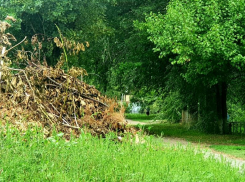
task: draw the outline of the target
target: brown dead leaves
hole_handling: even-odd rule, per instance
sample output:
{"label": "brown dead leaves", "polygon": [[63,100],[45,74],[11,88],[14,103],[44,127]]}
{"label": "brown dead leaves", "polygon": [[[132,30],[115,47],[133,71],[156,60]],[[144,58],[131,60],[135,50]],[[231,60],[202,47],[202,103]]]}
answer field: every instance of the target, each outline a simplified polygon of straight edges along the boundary
{"label": "brown dead leaves", "polygon": [[104,135],[111,131],[122,133],[128,132],[130,129],[126,127],[123,115],[123,109],[113,100],[101,95],[99,91],[92,86],[80,81],[77,77],[82,74],[86,74],[86,70],[75,68],[70,69],[69,74],[66,74],[58,65],[54,68],[32,63],[32,65],[27,67],[23,70],[20,70],[18,74],[9,74],[2,80],[0,97],[2,98],[0,102],[0,118],[3,120],[7,120],[23,130],[31,123],[35,123],[40,126],[41,125],[45,128],[47,135],[51,135],[50,131],[55,127],[57,131],[64,132],[68,138],[71,132],[77,135],[81,132],[80,128],[86,127],[86,130],[90,132],[94,135]]}

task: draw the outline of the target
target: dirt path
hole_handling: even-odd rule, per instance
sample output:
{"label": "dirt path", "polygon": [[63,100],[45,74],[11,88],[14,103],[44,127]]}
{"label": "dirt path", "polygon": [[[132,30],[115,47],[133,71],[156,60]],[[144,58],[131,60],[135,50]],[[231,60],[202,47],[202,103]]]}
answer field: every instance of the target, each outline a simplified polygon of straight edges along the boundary
{"label": "dirt path", "polygon": [[156,123],[154,124],[159,123],[161,122],[157,121],[154,121],[154,120],[147,122],[134,121],[129,119],[126,119],[126,123],[127,121],[129,125],[136,125],[140,124],[141,125],[153,124]]}
{"label": "dirt path", "polygon": [[[158,138],[158,140],[160,140],[161,143],[162,141],[164,145],[172,147],[175,146],[181,146],[185,148],[185,147],[189,146],[194,147],[196,152],[200,151],[205,154],[205,158],[213,157],[215,159],[220,162],[224,160],[224,159],[234,167],[237,167],[241,170],[239,171],[245,173],[245,160],[237,158],[233,156],[220,152],[214,150],[209,148],[209,145],[205,144],[200,144],[189,142],[184,139],[179,138],[167,137]],[[146,123],[142,122],[129,120],[127,119],[128,124],[131,125],[136,125],[141,124],[139,125],[144,125],[151,124],[148,122]]]}

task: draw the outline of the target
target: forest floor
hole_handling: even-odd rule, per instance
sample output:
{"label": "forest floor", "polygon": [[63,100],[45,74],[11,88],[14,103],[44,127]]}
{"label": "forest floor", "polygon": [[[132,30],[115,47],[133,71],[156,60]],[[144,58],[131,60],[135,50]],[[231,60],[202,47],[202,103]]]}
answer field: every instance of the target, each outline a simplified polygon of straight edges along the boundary
{"label": "forest floor", "polygon": [[[210,148],[209,149],[210,144],[202,143],[197,143],[186,141],[185,139],[173,137],[167,137],[164,136],[160,137],[156,137],[155,139],[167,146],[172,147],[185,147],[183,148],[190,147],[194,147],[198,152],[199,148],[204,154],[205,152],[205,158],[212,157],[216,159],[218,161],[222,161],[224,160],[232,166],[234,167],[238,167],[239,168],[241,172],[245,172],[245,160],[225,153],[216,151]],[[129,125],[149,125],[149,122],[143,122],[126,119]],[[160,122],[156,121],[152,121],[151,124],[157,124]]]}

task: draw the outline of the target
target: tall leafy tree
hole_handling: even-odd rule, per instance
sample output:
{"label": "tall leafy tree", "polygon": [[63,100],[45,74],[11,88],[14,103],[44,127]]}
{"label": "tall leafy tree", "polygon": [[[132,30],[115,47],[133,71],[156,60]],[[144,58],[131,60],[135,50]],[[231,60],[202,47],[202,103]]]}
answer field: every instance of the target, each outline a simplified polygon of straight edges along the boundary
{"label": "tall leafy tree", "polygon": [[136,26],[140,22],[144,21],[145,14],[151,12],[160,12],[164,13],[168,0],[164,1],[160,0],[148,1],[150,0],[121,0],[107,6],[107,16],[109,25],[115,29],[115,35],[110,39],[111,49],[111,55],[114,62],[113,70],[111,70],[111,74],[115,76],[110,81],[110,85],[115,85],[114,89],[115,89],[123,93],[127,91],[132,93],[139,90],[146,85],[148,91],[154,88],[158,87],[157,90],[163,83],[162,76],[164,72],[166,63],[158,61],[159,59],[157,54],[152,51],[154,45],[147,40],[148,33],[145,31],[140,31]]}
{"label": "tall leafy tree", "polygon": [[202,111],[209,111],[211,121],[208,125],[208,129],[218,133],[227,133],[227,107],[226,109],[227,88],[232,76],[234,70],[238,71],[244,66],[245,60],[244,40],[245,32],[245,13],[244,0],[231,0],[227,1],[217,0],[208,0],[210,1],[197,0],[193,1],[189,0],[172,0],[168,6],[166,15],[158,14],[152,14],[147,17],[145,25],[149,34],[149,40],[155,44],[154,51],[159,52],[161,58],[165,58],[169,55],[174,55],[174,57],[167,60],[176,67],[178,65],[182,67],[180,74],[188,84],[194,88],[199,88],[199,103]]}

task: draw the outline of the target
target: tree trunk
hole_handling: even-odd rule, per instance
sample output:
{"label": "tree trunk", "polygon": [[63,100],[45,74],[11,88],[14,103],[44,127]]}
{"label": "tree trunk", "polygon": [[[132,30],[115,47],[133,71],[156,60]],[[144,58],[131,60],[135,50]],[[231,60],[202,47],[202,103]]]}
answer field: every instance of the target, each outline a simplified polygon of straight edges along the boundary
{"label": "tree trunk", "polygon": [[229,127],[227,121],[227,108],[226,104],[227,90],[227,85],[224,81],[223,83],[219,83],[214,86],[210,88],[205,89],[202,96],[201,94],[199,97],[199,120],[202,124],[203,130],[204,128],[207,132],[219,134],[228,134],[229,132]]}
{"label": "tree trunk", "polygon": [[206,95],[206,110],[205,112],[207,116],[206,123],[207,121],[208,132],[217,133],[218,133],[217,120],[217,93],[216,95],[217,88],[214,86],[207,90]]}
{"label": "tree trunk", "polygon": [[216,98],[217,116],[217,123],[215,129],[216,127],[216,132],[220,134],[228,134],[227,114],[226,98],[227,96],[227,84],[224,82],[216,85]]}
{"label": "tree trunk", "polygon": [[227,120],[227,101],[226,103],[227,99],[227,85],[224,81],[222,84],[222,93],[221,98],[222,96],[221,100],[222,104],[222,110],[223,126],[223,134],[229,134],[229,128]]}

